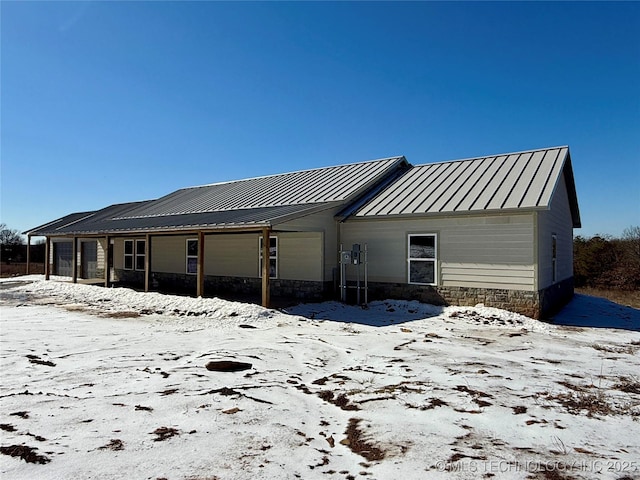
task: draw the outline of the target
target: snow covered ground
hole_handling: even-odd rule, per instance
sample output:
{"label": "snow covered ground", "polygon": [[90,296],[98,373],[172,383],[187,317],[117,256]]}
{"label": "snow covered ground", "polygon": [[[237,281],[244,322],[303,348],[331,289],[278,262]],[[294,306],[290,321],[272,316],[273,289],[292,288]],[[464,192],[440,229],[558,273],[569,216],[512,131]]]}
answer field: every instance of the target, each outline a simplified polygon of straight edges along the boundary
{"label": "snow covered ground", "polygon": [[[478,307],[437,307],[411,302],[389,301],[372,303],[367,310],[331,302],[290,308],[287,313],[216,299],[198,299],[41,280],[39,275],[0,283],[1,373],[0,398],[0,476],[4,479],[263,479],[582,478],[615,479],[640,477],[640,339],[638,310],[620,308],[578,296],[557,322],[577,325],[598,323],[594,316],[605,315],[608,325],[628,326],[621,329],[550,325],[497,309]],[[222,360],[249,363],[251,368],[234,372],[209,371],[206,364]]]}

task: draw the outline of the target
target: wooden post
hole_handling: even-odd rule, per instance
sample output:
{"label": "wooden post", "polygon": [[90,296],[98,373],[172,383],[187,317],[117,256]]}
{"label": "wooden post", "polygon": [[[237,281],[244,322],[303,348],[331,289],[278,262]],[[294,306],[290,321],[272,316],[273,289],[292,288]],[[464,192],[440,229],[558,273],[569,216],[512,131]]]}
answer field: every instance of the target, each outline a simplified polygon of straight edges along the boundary
{"label": "wooden post", "polygon": [[31,241],[31,235],[27,235],[27,240],[26,261],[26,275],[30,275],[30,265],[31,261],[30,261]]}
{"label": "wooden post", "polygon": [[51,271],[50,264],[51,242],[51,241],[49,237],[45,237],[45,280],[50,280],[50,269]]}
{"label": "wooden post", "polygon": [[270,228],[263,228],[262,239],[262,306],[266,308],[270,308]]}
{"label": "wooden post", "polygon": [[145,238],[145,277],[144,284],[145,292],[149,292],[151,285],[151,235],[147,234]]}
{"label": "wooden post", "polygon": [[110,238],[108,234],[105,238],[104,262],[104,286],[108,288],[110,285],[110,253],[111,255]]}
{"label": "wooden post", "polygon": [[77,284],[78,274],[78,246],[77,237],[74,236],[72,242],[72,282]]}
{"label": "wooden post", "polygon": [[204,293],[204,232],[200,231],[198,233],[198,248],[197,281],[197,297],[202,297]]}

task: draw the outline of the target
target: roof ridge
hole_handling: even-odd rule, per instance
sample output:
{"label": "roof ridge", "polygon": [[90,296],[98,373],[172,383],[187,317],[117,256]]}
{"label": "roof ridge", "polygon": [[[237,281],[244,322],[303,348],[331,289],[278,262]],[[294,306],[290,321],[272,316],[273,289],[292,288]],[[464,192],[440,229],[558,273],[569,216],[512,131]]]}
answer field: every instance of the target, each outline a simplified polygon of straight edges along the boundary
{"label": "roof ridge", "polygon": [[278,177],[300,173],[331,169],[363,164],[387,161],[400,159],[404,157],[404,155],[396,155],[398,156],[393,156],[358,162],[354,162],[329,166],[305,169],[288,172],[264,175],[239,179],[211,183],[180,188],[178,191],[209,187],[214,186],[231,184],[262,179]]}
{"label": "roof ridge", "polygon": [[561,146],[546,147],[512,152],[508,152],[472,157],[457,159],[439,161],[421,164],[414,165],[414,167],[422,167],[441,164],[450,163],[469,161],[474,160],[481,160],[489,158],[494,158],[502,156],[521,155],[527,153],[531,153],[567,148],[568,150],[569,146],[567,145],[559,145]]}

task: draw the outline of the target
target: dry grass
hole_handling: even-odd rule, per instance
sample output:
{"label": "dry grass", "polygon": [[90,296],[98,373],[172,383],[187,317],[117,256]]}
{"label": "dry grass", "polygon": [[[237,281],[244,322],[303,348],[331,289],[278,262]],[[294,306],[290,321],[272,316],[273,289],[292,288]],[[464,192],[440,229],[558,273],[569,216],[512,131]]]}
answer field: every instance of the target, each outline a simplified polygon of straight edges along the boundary
{"label": "dry grass", "polygon": [[604,298],[618,304],[635,308],[640,309],[640,291],[633,291],[611,290],[600,289],[585,287],[581,288],[576,288],[575,292],[581,294]]}

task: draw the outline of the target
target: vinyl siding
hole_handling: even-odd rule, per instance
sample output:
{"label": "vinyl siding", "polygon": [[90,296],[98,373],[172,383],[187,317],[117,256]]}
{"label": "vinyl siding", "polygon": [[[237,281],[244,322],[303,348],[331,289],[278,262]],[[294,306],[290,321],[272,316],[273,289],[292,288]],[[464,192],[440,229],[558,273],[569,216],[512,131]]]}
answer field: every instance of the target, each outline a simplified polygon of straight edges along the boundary
{"label": "vinyl siding", "polygon": [[97,270],[104,270],[105,266],[106,254],[106,238],[97,239]]}
{"label": "vinyl siding", "polygon": [[205,275],[210,275],[240,277],[258,277],[259,261],[259,234],[222,234],[220,235],[211,235],[205,236]]}
{"label": "vinyl siding", "polygon": [[569,278],[573,276],[573,236],[572,219],[568,195],[565,182],[564,174],[562,174],[550,203],[550,210],[539,212],[538,245],[539,270],[538,277],[538,288],[543,289],[553,284],[552,255],[552,235],[557,234],[557,273],[556,282]]}
{"label": "vinyl siding", "polygon": [[186,273],[186,243],[187,239],[193,239],[198,237],[193,235],[179,235],[175,236],[162,236],[152,237],[151,242],[151,272],[172,273]]}
{"label": "vinyl siding", "polygon": [[[124,238],[113,238],[113,268],[122,270],[124,267]],[[134,240],[134,249],[135,247],[135,240],[143,240],[146,238],[143,236],[141,237],[127,237],[126,240]],[[99,269],[104,263],[99,263]],[[135,257],[134,259],[134,266],[135,264]],[[148,245],[147,250],[148,252]]]}
{"label": "vinyl siding", "polygon": [[322,234],[322,250],[320,253],[322,259],[322,279],[325,281],[333,281],[334,270],[337,266],[338,250],[338,242],[337,225],[334,217],[344,206],[335,207],[291,221],[279,224],[275,228],[278,230],[282,230],[294,232],[314,232]]}
{"label": "vinyl siding", "polygon": [[[224,234],[206,235],[204,242],[205,275],[243,277],[255,278],[259,276],[259,234]],[[278,238],[278,278],[304,280],[321,281],[323,269],[322,257],[323,237],[322,232],[279,232],[272,234]],[[151,240],[151,268],[153,272],[186,274],[186,240],[198,238],[193,235],[177,235],[175,236],[153,236]],[[114,247],[114,264],[116,268],[123,268],[124,260],[124,239],[116,239]]]}
{"label": "vinyl siding", "polygon": [[369,281],[380,282],[407,283],[407,235],[411,233],[436,233],[438,243],[438,286],[480,287],[528,290],[534,290],[534,213],[522,214],[483,216],[456,216],[435,218],[389,219],[347,221],[342,227],[342,241],[347,249],[354,243],[367,244]]}
{"label": "vinyl siding", "polygon": [[278,278],[282,279],[293,280],[323,281],[323,263],[322,259],[323,241],[323,234],[318,232],[308,232],[304,233],[281,233],[277,235],[278,239],[278,265],[279,267]]}

